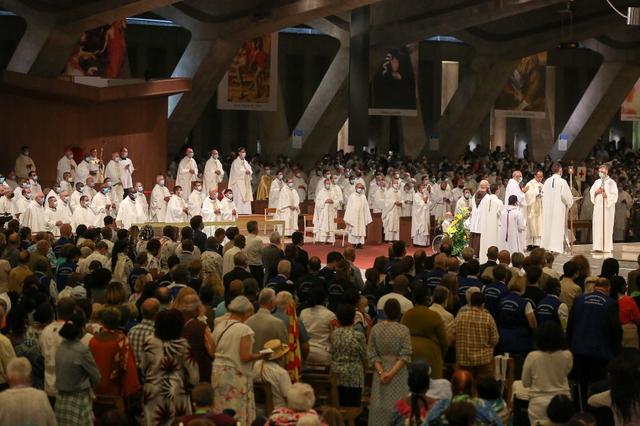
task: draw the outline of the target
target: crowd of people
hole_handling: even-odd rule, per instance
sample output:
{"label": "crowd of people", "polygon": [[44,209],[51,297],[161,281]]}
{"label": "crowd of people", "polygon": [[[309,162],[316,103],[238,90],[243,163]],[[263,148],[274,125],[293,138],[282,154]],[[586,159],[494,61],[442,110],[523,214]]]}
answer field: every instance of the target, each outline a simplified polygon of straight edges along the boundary
{"label": "crowd of people", "polygon": [[[297,219],[293,202],[310,198],[345,207],[345,221],[352,226],[349,246],[320,259],[304,250],[304,236],[292,219],[283,236],[274,231],[264,245],[256,221],[249,221],[242,230],[235,226],[205,228],[209,206],[192,202],[194,192],[208,191],[213,202],[225,181],[225,167],[215,150],[201,174],[190,148],[177,166],[173,196],[166,187],[171,174],[159,177],[148,204],[141,184],[132,184],[133,163],[123,148],[104,169],[91,151],[80,165],[74,163],[71,150],[59,161],[58,178],[46,200],[54,214],[72,198],[77,200],[70,218],[39,220],[45,199],[26,146],[9,178],[2,180],[2,209],[27,201],[26,209],[1,210],[5,215],[0,249],[0,424],[87,425],[98,424],[339,425],[347,407],[362,408],[358,415],[370,425],[505,424],[512,418],[532,424],[633,424],[640,422],[639,269],[622,278],[617,260],[608,257],[597,272],[581,254],[562,265],[562,274],[554,268],[554,248],[544,247],[544,234],[526,244],[504,245],[481,229],[459,256],[452,256],[452,241],[445,237],[438,253],[418,247],[411,257],[393,226],[394,218],[416,210],[404,202],[426,193],[424,220],[444,221],[458,204],[474,202],[489,185],[482,205],[510,224],[511,211],[541,202],[559,186],[566,170],[549,159],[540,164],[500,152],[469,152],[457,162],[403,159],[338,153],[307,174],[283,157],[275,167],[246,158],[244,149],[232,160],[226,192],[237,196],[230,217],[245,213],[253,198],[266,198]],[[619,194],[640,184],[637,173],[640,158],[620,143],[598,147],[584,165],[585,176],[573,180],[573,191],[600,191],[569,213],[580,217],[591,199],[600,200],[613,193],[612,177]],[[380,256],[362,273],[355,263],[364,237],[356,227],[379,208],[389,245],[389,256]],[[499,201],[507,175],[524,195],[523,177],[543,185],[543,193],[530,203],[510,202],[499,213],[488,207]],[[338,410],[304,379],[317,372],[329,373],[336,384]],[[502,356],[508,356],[515,380],[512,393],[504,391]],[[315,242],[332,243],[331,230],[316,226]],[[175,200],[184,215],[180,220],[167,220]],[[422,226],[416,245],[428,245],[429,226]],[[150,225],[137,226],[148,221],[166,222],[159,237]],[[625,212],[624,238],[634,230],[633,221],[627,227]],[[333,217],[316,206],[316,218]],[[262,398],[257,389],[267,389],[272,398]],[[89,197],[98,180],[104,180],[97,193]],[[514,408],[527,405],[524,416]],[[631,195],[622,209],[634,205]],[[412,197],[392,198],[407,191]],[[188,195],[179,188],[194,187]]]}

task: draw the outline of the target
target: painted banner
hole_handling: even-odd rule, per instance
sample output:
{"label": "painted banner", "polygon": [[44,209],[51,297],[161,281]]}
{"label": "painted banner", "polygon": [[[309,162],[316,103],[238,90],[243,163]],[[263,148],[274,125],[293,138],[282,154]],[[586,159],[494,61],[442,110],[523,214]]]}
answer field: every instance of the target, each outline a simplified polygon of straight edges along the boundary
{"label": "painted banner", "polygon": [[[417,90],[416,86],[417,64],[417,42],[391,51],[386,54],[381,65],[374,75],[370,88],[369,115],[417,116]],[[416,57],[413,62],[412,54]]]}
{"label": "painted banner", "polygon": [[640,121],[640,79],[636,81],[636,82],[631,90],[623,102],[621,108],[621,121]]}
{"label": "painted banner", "polygon": [[240,110],[276,111],[277,107],[278,62],[278,33],[274,32],[246,41],[237,53],[218,87],[217,109]]}
{"label": "painted banner", "polygon": [[546,100],[546,75],[547,53],[542,52],[537,54],[522,58],[518,64],[496,100],[495,105],[495,113],[509,117],[532,118],[545,118],[546,114],[546,110],[545,106]]}
{"label": "painted banner", "polygon": [[81,37],[66,65],[63,75],[72,76],[91,76],[107,78],[126,78],[128,73],[124,66],[127,53],[126,30],[126,19],[121,19],[111,24],[84,32]]}

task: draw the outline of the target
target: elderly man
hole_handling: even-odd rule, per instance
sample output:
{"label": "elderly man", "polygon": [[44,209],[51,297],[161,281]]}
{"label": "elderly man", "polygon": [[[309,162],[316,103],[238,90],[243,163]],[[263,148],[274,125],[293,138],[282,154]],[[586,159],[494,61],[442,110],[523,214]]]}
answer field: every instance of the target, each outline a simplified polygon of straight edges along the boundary
{"label": "elderly man", "polygon": [[339,200],[334,200],[331,188],[331,179],[324,179],[324,185],[315,193],[315,202],[313,223],[314,225],[314,242],[327,244],[335,242],[335,234],[336,226],[335,221],[339,204]]}
{"label": "elderly man", "polygon": [[483,199],[489,192],[489,183],[487,180],[483,180],[479,183],[477,191],[473,197],[471,205],[470,226],[470,245],[476,254],[478,254],[480,250],[480,245],[481,229],[480,231],[481,215],[480,206]]}
{"label": "elderly man", "polygon": [[160,302],[155,298],[149,298],[144,301],[141,306],[141,311],[142,321],[131,329],[128,334],[128,337],[133,349],[138,367],[140,368],[143,357],[144,350],[143,349],[145,340],[150,336],[154,335],[155,329],[155,319],[160,309]]}
{"label": "elderly man", "polygon": [[29,146],[22,146],[20,152],[19,156],[16,158],[14,168],[15,173],[18,178],[27,178],[30,171],[36,170],[35,162],[33,160],[30,156]]}
{"label": "elderly man", "polygon": [[210,191],[214,190],[218,191],[218,185],[223,182],[224,176],[224,172],[222,164],[219,159],[219,152],[214,148],[211,152],[211,156],[205,164],[203,175],[203,180],[205,193],[209,193]]}
{"label": "elderly man", "polygon": [[183,197],[183,188],[180,186],[175,186],[174,189],[173,194],[167,204],[166,216],[165,217],[165,222],[174,223],[178,223],[187,222],[189,213],[187,205]]}
{"label": "elderly man", "polygon": [[185,189],[182,196],[185,201],[187,201],[189,196],[188,189],[192,188],[192,182],[196,181],[198,174],[198,167],[196,162],[193,157],[195,152],[190,147],[186,149],[184,158],[180,162],[178,166],[176,181],[176,185]]}
{"label": "elderly man", "polygon": [[164,175],[158,175],[156,178],[156,184],[153,189],[151,195],[149,213],[149,219],[153,222],[164,222],[166,217],[167,204],[171,198],[171,194],[169,190],[165,185],[166,181]]}
{"label": "elderly man", "polygon": [[556,253],[564,253],[565,234],[567,227],[567,214],[568,210],[573,204],[573,197],[568,184],[562,177],[562,167],[558,162],[552,165],[553,175],[545,181],[543,188],[542,210],[543,218],[542,223],[541,246],[547,250]]}
{"label": "elderly man", "polygon": [[300,202],[299,196],[294,187],[292,178],[288,178],[285,187],[281,190],[279,195],[276,215],[274,215],[274,219],[278,220],[282,220],[285,222],[284,229],[284,235],[289,236],[298,229],[298,217],[300,210],[299,204]]}
{"label": "elderly man", "polygon": [[97,225],[97,218],[95,214],[89,206],[89,197],[83,194],[80,198],[80,203],[78,207],[74,210],[71,220],[71,226],[75,231],[79,225],[84,225],[91,229]]}
{"label": "elderly man", "polygon": [[127,190],[133,187],[132,175],[135,170],[132,161],[128,156],[128,149],[125,147],[123,147],[120,152],[120,159],[119,163],[120,171],[120,179],[125,196],[127,194]]}
{"label": "elderly man", "polygon": [[616,208],[616,203],[618,200],[618,188],[615,181],[608,176],[608,166],[604,164],[599,167],[598,172],[599,179],[595,181],[590,190],[590,199],[593,204],[592,234],[593,238],[592,251],[607,253],[611,253],[613,246],[613,241],[614,223]]}
{"label": "elderly man", "polygon": [[33,233],[45,232],[49,230],[47,224],[44,207],[43,208],[44,196],[43,192],[37,192],[34,199],[29,202],[25,211],[20,218],[21,226],[30,228]]}
{"label": "elderly man", "polygon": [[77,167],[77,165],[73,158],[74,156],[73,152],[70,147],[66,147],[64,155],[60,159],[57,164],[57,182],[63,181],[65,172],[69,172],[73,176]]}
{"label": "elderly man", "polygon": [[10,388],[0,393],[0,424],[5,425],[28,425],[53,426],[57,425],[54,413],[45,392],[31,387],[31,365],[27,358],[23,357],[14,358],[8,363],[6,372],[9,386]]}
{"label": "elderly man", "polygon": [[526,230],[527,244],[528,248],[532,249],[540,246],[542,230],[542,205],[543,185],[542,181],[544,177],[542,170],[537,170],[535,173],[534,178],[528,182],[525,188],[525,203],[527,207],[526,217],[527,225]]}
{"label": "elderly man", "polygon": [[229,187],[236,196],[236,202],[238,214],[251,214],[251,201],[253,201],[253,195],[251,185],[251,179],[253,172],[251,165],[246,159],[246,150],[242,147],[238,149],[238,155],[232,164],[229,176]]}
{"label": "elderly man", "polygon": [[271,183],[269,191],[268,202],[268,208],[272,208],[277,209],[279,200],[280,194],[282,190],[286,184],[284,178],[284,174],[282,170],[277,172],[276,177]]}
{"label": "elderly man", "polygon": [[199,182],[195,182],[194,187],[191,193],[188,198],[188,206],[190,215],[192,216],[202,215],[202,211],[203,203],[206,198],[206,195],[203,191],[202,182],[197,181]]}
{"label": "elderly man", "polygon": [[385,202],[382,214],[382,220],[385,238],[386,241],[395,241],[399,240],[400,220],[403,204],[403,197],[400,188],[400,183],[397,179],[392,182],[391,188],[385,193]]}
{"label": "elderly man", "polygon": [[372,222],[371,214],[366,196],[364,194],[364,185],[359,182],[356,186],[356,191],[350,196],[345,210],[344,219],[346,225],[346,229],[348,233],[348,242],[358,248],[362,246],[365,242],[367,225]]}
{"label": "elderly man", "polygon": [[265,288],[259,293],[258,300],[260,307],[256,313],[245,322],[255,333],[254,338],[253,352],[256,353],[263,349],[265,343],[270,340],[274,339],[278,339],[282,342],[288,342],[288,329],[285,328],[284,322],[272,315],[276,305],[276,294],[274,290],[270,288]]}
{"label": "elderly man", "polygon": [[233,269],[235,263],[234,258],[235,254],[243,250],[246,244],[246,236],[239,234],[233,238],[233,246],[224,252],[223,259],[223,275],[225,275]]}

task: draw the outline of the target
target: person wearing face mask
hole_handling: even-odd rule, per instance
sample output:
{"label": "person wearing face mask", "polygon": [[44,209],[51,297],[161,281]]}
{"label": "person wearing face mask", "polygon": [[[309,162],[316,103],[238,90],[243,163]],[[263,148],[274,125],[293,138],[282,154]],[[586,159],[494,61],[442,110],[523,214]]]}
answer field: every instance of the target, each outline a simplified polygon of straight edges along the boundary
{"label": "person wearing face mask", "polygon": [[79,225],[84,225],[90,228],[96,227],[98,218],[90,207],[90,201],[87,195],[82,195],[79,200],[79,204],[73,212],[71,220],[71,226],[73,230],[76,230]]}
{"label": "person wearing face mask", "polygon": [[246,159],[246,150],[243,148],[238,148],[238,156],[233,161],[229,175],[229,180],[228,187],[233,191],[234,197],[234,202],[237,207],[237,214],[251,214],[251,203],[253,200],[253,196],[251,184],[251,180],[253,172],[252,167]]}
{"label": "person wearing face mask", "polygon": [[146,222],[147,218],[147,211],[144,206],[140,201],[141,196],[134,188],[130,189],[127,197],[121,201],[116,217],[116,224],[128,230],[134,223],[139,225]]}
{"label": "person wearing face mask", "polygon": [[322,188],[316,193],[313,222],[314,228],[314,243],[333,244],[335,241],[335,233],[336,227],[335,220],[337,216],[338,206],[340,204],[333,199],[334,195],[331,188],[331,183],[330,179],[324,179]]}
{"label": "person wearing face mask", "polygon": [[273,218],[277,220],[282,220],[285,222],[284,229],[284,236],[291,236],[293,232],[298,231],[298,217],[300,210],[299,205],[300,199],[294,185],[293,179],[289,178],[280,193],[278,199],[277,211]]}
{"label": "person wearing face mask", "polygon": [[70,217],[64,217],[64,212],[58,208],[59,200],[57,197],[51,196],[47,198],[46,208],[45,206],[44,210],[44,214],[47,231],[52,233],[56,237],[60,237],[60,232],[59,228],[65,223],[70,223]]}
{"label": "person wearing face mask", "polygon": [[256,200],[269,200],[269,193],[274,177],[272,173],[272,170],[270,166],[265,166],[259,180],[257,187],[256,196]]}
{"label": "person wearing face mask", "polygon": [[182,195],[184,200],[188,202],[189,196],[188,189],[193,187],[192,183],[196,181],[198,174],[198,167],[194,157],[194,152],[192,148],[187,148],[183,159],[179,162],[176,179],[176,185],[186,189]]}
{"label": "person wearing face mask", "polygon": [[8,184],[6,179],[4,175],[0,174],[0,189],[6,190],[4,189],[11,190],[12,190],[11,186]]}
{"label": "person wearing face mask", "polygon": [[403,186],[402,195],[402,200],[403,204],[401,210],[401,217],[410,217],[412,214],[412,207],[413,205],[415,192],[411,184],[408,180]]}
{"label": "person wearing face mask", "polygon": [[436,218],[439,223],[444,219],[445,212],[451,211],[451,201],[453,197],[452,191],[446,179],[442,178],[439,185],[433,188],[431,193],[432,207],[432,213]]}
{"label": "person wearing face mask", "polygon": [[572,206],[574,201],[568,183],[562,177],[562,166],[558,163],[554,163],[552,166],[553,175],[546,180],[543,186],[542,209],[542,225],[541,246],[547,250],[556,253],[564,253],[565,238],[567,227],[567,215],[568,209]]}
{"label": "person wearing face mask", "polygon": [[24,212],[20,218],[20,223],[22,227],[29,227],[34,235],[40,232],[44,232],[48,231],[46,221],[44,207],[43,208],[44,194],[41,192],[37,192],[31,201],[30,200]]}
{"label": "person wearing face mask", "polygon": [[62,179],[59,184],[60,186],[61,192],[66,192],[70,193],[73,192],[74,188],[74,179],[71,173],[69,172],[65,172],[63,177],[63,181]]}
{"label": "person wearing face mask", "polygon": [[470,245],[474,250],[475,256],[479,256],[480,244],[480,228],[481,212],[479,207],[483,199],[487,194],[489,190],[489,184],[487,180],[483,180],[479,182],[477,191],[474,195],[471,202],[470,229]]}
{"label": "person wearing face mask", "polygon": [[418,187],[418,192],[414,194],[412,208],[412,218],[411,235],[414,246],[422,246],[427,247],[430,243],[430,227],[431,203],[428,191],[426,185],[422,184]]}
{"label": "person wearing face mask", "polygon": [[56,203],[56,209],[60,218],[63,223],[71,223],[72,212],[70,206],[70,195],[67,191],[60,192],[60,201]]}
{"label": "person wearing face mask", "polygon": [[613,248],[613,238],[616,204],[619,195],[616,182],[608,176],[608,166],[604,164],[598,167],[598,178],[591,187],[590,192],[590,197],[594,206],[592,224],[592,236],[593,240],[592,251],[597,252],[610,253]]}
{"label": "person wearing face mask", "polygon": [[478,209],[480,213],[480,245],[478,255],[480,264],[486,263],[488,259],[487,254],[489,247],[495,246],[499,246],[499,235],[501,222],[502,212],[504,208],[504,204],[498,198],[496,194],[498,189],[497,184],[491,184],[488,195],[483,198]]}
{"label": "person wearing face mask", "polygon": [[525,247],[525,239],[526,219],[519,208],[516,195],[511,195],[508,200],[508,205],[504,206],[501,216],[501,225],[499,233],[498,248],[501,250],[506,250],[510,253],[524,253]]}
{"label": "person wearing face mask", "polygon": [[16,205],[14,201],[14,195],[12,190],[8,188],[0,187],[0,215],[4,217],[9,217],[16,218],[17,211],[16,209]]}
{"label": "person wearing face mask", "polygon": [[28,184],[29,182],[30,187],[34,193],[38,192],[42,192],[42,188],[39,182],[39,177],[36,171],[34,170],[33,170],[29,172]]}
{"label": "person wearing face mask", "polygon": [[59,160],[57,164],[57,181],[58,183],[64,180],[64,173],[69,172],[73,176],[77,167],[76,163],[73,156],[73,152],[69,146],[65,150],[64,154]]}
{"label": "person wearing face mask", "polygon": [[[633,204],[633,200],[627,189],[626,185],[624,186],[618,183],[618,198],[615,207],[613,238],[614,241],[625,241],[625,233],[627,226],[627,222],[631,214]],[[624,179],[621,175],[618,179],[622,180]]]}
{"label": "person wearing face mask", "polygon": [[361,248],[365,242],[367,225],[372,222],[371,214],[369,208],[369,204],[366,197],[363,184],[359,183],[356,186],[356,191],[350,196],[345,209],[344,219],[346,226],[346,231],[348,235],[348,242],[357,248]]}
{"label": "person wearing face mask", "polygon": [[96,224],[103,224],[104,218],[107,216],[115,217],[115,206],[109,198],[110,188],[108,185],[103,185],[100,191],[96,193],[91,200],[91,207],[97,217]]}
{"label": "person wearing face mask", "polygon": [[322,170],[322,174],[320,179],[318,179],[315,187],[314,196],[324,187],[324,180],[328,179],[331,180],[331,175],[330,170],[326,168]]}
{"label": "person wearing face mask", "polygon": [[272,181],[269,192],[268,203],[268,208],[273,209],[273,208],[277,209],[279,202],[279,198],[281,190],[285,187],[284,174],[282,170],[279,170],[276,175],[276,178]]}
{"label": "person wearing face mask", "polygon": [[395,241],[399,240],[400,220],[403,203],[403,197],[400,188],[400,184],[398,180],[393,180],[391,186],[391,187],[385,194],[384,208],[382,214],[382,222],[386,241]]}
{"label": "person wearing face mask", "polygon": [[523,179],[522,173],[519,169],[512,172],[512,177],[509,181],[505,190],[504,196],[507,201],[511,195],[516,195],[518,202],[518,206],[520,207],[522,215],[525,216],[526,214],[526,199],[525,195],[528,190],[527,186],[521,187]]}
{"label": "person wearing face mask", "polygon": [[295,190],[298,192],[298,196],[301,201],[306,200],[307,196],[307,185],[302,171],[298,169],[294,171],[293,182]]}
{"label": "person wearing face mask", "polygon": [[203,190],[205,194],[209,193],[212,190],[218,190],[218,185],[223,182],[224,176],[224,170],[222,164],[219,159],[219,152],[214,148],[211,152],[211,156],[205,164],[203,175]]}
{"label": "person wearing face mask", "polygon": [[83,184],[90,175],[91,157],[89,153],[85,153],[82,161],[78,164],[74,178],[76,183],[81,181]]}
{"label": "person wearing face mask", "polygon": [[167,204],[171,197],[171,194],[169,190],[166,186],[166,181],[164,175],[158,175],[156,178],[156,184],[152,191],[150,201],[149,216],[151,222],[164,222],[166,216]]}
{"label": "person wearing face mask", "polygon": [[314,200],[316,194],[316,190],[322,187],[322,185],[318,186],[320,182],[324,180],[322,172],[322,167],[320,163],[317,163],[313,169],[309,173],[309,181],[307,193],[307,199]]}
{"label": "person wearing face mask", "polygon": [[120,170],[120,182],[122,186],[123,197],[128,193],[128,189],[133,187],[132,175],[135,170],[132,161],[128,156],[128,149],[125,147],[123,147],[120,152],[120,159],[118,163]]}
{"label": "person wearing face mask", "polygon": [[23,190],[26,189],[31,189],[31,185],[27,179],[20,179],[20,183],[19,184],[14,190],[14,194],[18,199],[20,194],[22,194]]}
{"label": "person wearing face mask", "polygon": [[224,196],[221,202],[221,221],[232,221],[237,219],[238,213],[236,205],[234,199],[234,193],[231,189],[224,190]]}
{"label": "person wearing face mask", "polygon": [[386,182],[383,178],[379,178],[376,183],[376,190],[371,192],[369,198],[369,202],[371,210],[375,213],[382,213],[385,204],[386,186]]}
{"label": "person wearing face mask", "polygon": [[170,198],[167,204],[167,208],[165,218],[165,222],[174,223],[183,223],[188,221],[188,213],[189,213],[187,205],[183,197],[183,188],[177,184],[174,188],[173,194]]}
{"label": "person wearing face mask", "polygon": [[384,176],[380,173],[379,173],[374,176],[374,178],[369,182],[368,189],[369,187],[368,192],[367,194],[370,200],[374,198],[377,190],[380,188],[379,184],[381,180],[384,180]]}
{"label": "person wearing face mask", "polygon": [[342,189],[343,197],[343,205],[346,205],[347,201],[351,194],[355,192],[356,178],[354,175],[350,175],[344,182],[345,182],[341,189]]}
{"label": "person wearing face mask", "polygon": [[542,192],[544,175],[542,170],[537,170],[534,175],[534,179],[530,180],[526,185],[527,189],[525,193],[526,215],[527,226],[526,227],[526,243],[529,250],[539,247],[541,242],[542,226]]}
{"label": "person wearing face mask", "polygon": [[85,185],[81,182],[77,182],[75,185],[75,190],[71,195],[69,203],[72,213],[74,212],[76,208],[80,203],[80,199],[82,195],[86,193]]}
{"label": "person wearing face mask", "polygon": [[202,204],[206,197],[206,195],[203,190],[202,182],[196,181],[193,186],[193,189],[191,193],[188,198],[188,207],[191,217],[199,215],[202,215]]}
{"label": "person wearing face mask", "polygon": [[336,200],[339,200],[339,208],[342,209],[343,207],[344,198],[343,194],[342,189],[339,184],[341,178],[337,175],[332,175],[331,182],[332,180],[332,189],[334,196]]}
{"label": "person wearing face mask", "polygon": [[95,196],[97,192],[95,188],[95,178],[91,176],[90,176],[86,179],[85,188],[85,194],[89,197],[90,201]]}
{"label": "person wearing face mask", "polygon": [[16,197],[15,195],[16,217],[18,218],[25,212],[33,196],[30,188],[24,188]]}
{"label": "person wearing face mask", "polygon": [[452,189],[452,193],[451,204],[452,206],[456,205],[457,201],[463,196],[464,188],[464,181],[460,176],[456,181],[456,186]]}
{"label": "person wearing face mask", "polygon": [[36,169],[35,163],[30,156],[29,147],[27,146],[22,146],[19,154],[15,161],[14,170],[18,178],[26,179],[29,172]]}
{"label": "person wearing face mask", "polygon": [[119,152],[113,152],[111,160],[107,164],[105,168],[104,175],[106,180],[107,178],[111,181],[112,189],[111,194],[113,198],[118,200],[122,200],[124,196],[123,189],[121,183],[121,176],[120,160],[121,160]]}
{"label": "person wearing face mask", "polygon": [[[202,203],[202,214],[204,222],[214,222],[222,220],[222,208],[220,200],[218,198],[218,191],[214,189],[209,192],[209,196],[205,197]],[[215,227],[207,227],[206,231],[205,231],[208,235],[212,235],[215,230]]]}
{"label": "person wearing face mask", "polygon": [[468,188],[464,188],[462,195],[463,196],[459,198],[456,203],[455,212],[457,212],[464,208],[469,209],[467,210],[471,211],[472,205],[471,195],[471,190]]}

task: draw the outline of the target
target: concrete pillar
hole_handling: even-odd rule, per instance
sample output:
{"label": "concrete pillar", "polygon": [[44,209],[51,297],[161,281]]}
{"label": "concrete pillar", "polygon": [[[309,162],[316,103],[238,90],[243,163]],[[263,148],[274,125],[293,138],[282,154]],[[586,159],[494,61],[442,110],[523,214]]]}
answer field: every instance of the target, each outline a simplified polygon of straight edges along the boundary
{"label": "concrete pillar", "polygon": [[349,141],[354,147],[355,152],[361,152],[363,147],[368,145],[369,123],[369,116],[368,112],[369,102],[369,75],[368,71],[369,61],[369,40],[370,12],[369,7],[365,6],[351,12],[351,28],[349,62]]}
{"label": "concrete pillar", "polygon": [[495,110],[491,113],[493,117],[492,122],[491,136],[492,138],[492,148],[499,146],[504,150],[505,150],[507,144],[506,135],[507,126],[506,124],[507,118],[502,114],[495,114]]}
{"label": "concrete pillar", "polygon": [[290,138],[290,134],[286,115],[286,111],[284,107],[284,99],[282,91],[282,85],[278,84],[278,98],[277,103],[279,107],[274,111],[258,112],[260,127],[259,137],[263,148],[263,153],[262,157],[263,161],[274,161],[278,155],[283,152],[279,150],[273,149],[273,147],[282,146],[286,146]]}
{"label": "concrete pillar", "polygon": [[[426,129],[424,124],[420,97],[420,93],[416,89],[416,102],[417,116],[405,116],[399,117],[400,121],[402,152],[405,155],[411,155],[414,153],[422,151],[426,145],[427,141]],[[414,74],[417,82],[419,79],[418,69],[419,55],[419,47],[415,46],[410,52],[410,58]],[[456,74],[456,86],[457,84],[457,72]]]}
{"label": "concrete pillar", "polygon": [[545,103],[546,114],[544,119],[533,119],[529,120],[530,139],[529,150],[532,159],[536,161],[543,161],[546,156],[553,145],[555,140],[555,103],[556,73],[556,67],[547,66],[546,71],[546,80]]}

